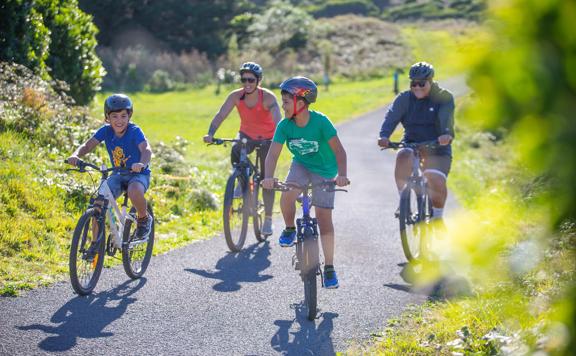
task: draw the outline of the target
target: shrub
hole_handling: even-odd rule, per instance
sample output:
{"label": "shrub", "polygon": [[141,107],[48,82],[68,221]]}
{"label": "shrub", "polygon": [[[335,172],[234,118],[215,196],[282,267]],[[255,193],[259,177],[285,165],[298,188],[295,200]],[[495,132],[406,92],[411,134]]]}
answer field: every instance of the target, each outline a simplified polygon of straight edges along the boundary
{"label": "shrub", "polygon": [[79,104],[85,104],[91,101],[95,94],[100,89],[101,79],[104,74],[102,66],[95,52],[97,28],[91,23],[91,17],[80,11],[76,0],[40,0],[36,1],[14,0],[9,0],[0,5],[0,20],[0,60],[22,64],[46,79],[50,76],[54,79],[65,81],[69,86],[59,88],[66,88],[68,93]]}
{"label": "shrub", "polygon": [[167,72],[163,70],[157,69],[153,74],[149,82],[147,87],[149,91],[154,92],[165,92],[174,89],[174,83]]}

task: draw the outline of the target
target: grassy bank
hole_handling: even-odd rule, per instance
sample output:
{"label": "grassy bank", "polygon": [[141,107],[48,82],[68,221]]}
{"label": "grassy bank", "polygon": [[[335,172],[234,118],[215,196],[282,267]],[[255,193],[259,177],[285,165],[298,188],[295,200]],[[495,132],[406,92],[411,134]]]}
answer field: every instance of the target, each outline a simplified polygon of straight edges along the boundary
{"label": "grassy bank", "polygon": [[[72,145],[40,147],[34,144],[29,135],[9,130],[0,133],[0,180],[2,187],[0,195],[0,295],[16,295],[18,291],[52,283],[66,277],[69,246],[72,230],[87,201],[88,194],[93,191],[97,177],[64,172],[66,167],[60,162],[73,150]],[[133,95],[135,106],[134,122],[141,126],[152,144],[155,155],[153,162],[153,180],[147,196],[154,206],[158,224],[155,254],[162,253],[195,240],[213,236],[221,231],[220,205],[224,183],[229,171],[229,148],[204,145],[201,140],[214,114],[228,94],[214,95],[215,87],[208,88],[163,94],[149,94],[141,93]],[[330,116],[336,123],[382,106],[391,99],[391,80],[378,79],[369,81],[333,83],[328,92],[322,90],[316,108]],[[235,110],[217,134],[222,137],[234,136],[240,123]],[[86,124],[85,134],[74,145],[82,141],[102,123],[99,119],[90,119]],[[102,146],[86,159],[95,162],[109,162]],[[101,104],[104,96],[99,96],[92,112],[93,117],[101,117]],[[38,112],[39,120],[50,120],[48,113]],[[117,260],[107,259],[107,264],[115,264]],[[284,167],[289,158],[285,152]]]}
{"label": "grassy bank", "polygon": [[[436,294],[431,295],[429,303],[419,306],[411,306],[399,317],[386,322],[387,327],[373,335],[371,341],[351,347],[345,354],[420,355],[525,354],[537,351],[554,353],[566,346],[568,339],[565,327],[560,322],[569,314],[565,302],[567,290],[574,283],[576,230],[572,225],[565,225],[559,234],[551,238],[546,232],[549,206],[546,202],[546,193],[550,183],[545,178],[532,176],[517,159],[513,137],[508,137],[501,132],[483,132],[471,122],[459,121],[454,148],[454,163],[449,182],[449,188],[466,210],[465,214],[446,217],[450,230],[445,239],[437,242],[439,249],[451,252],[439,270],[432,270],[432,279],[420,279],[413,284],[414,291],[438,278],[466,277],[471,289],[471,294],[447,300]],[[457,101],[457,107],[466,107],[470,99],[464,98]],[[478,224],[483,224],[483,232],[480,236],[469,232],[477,229]]]}

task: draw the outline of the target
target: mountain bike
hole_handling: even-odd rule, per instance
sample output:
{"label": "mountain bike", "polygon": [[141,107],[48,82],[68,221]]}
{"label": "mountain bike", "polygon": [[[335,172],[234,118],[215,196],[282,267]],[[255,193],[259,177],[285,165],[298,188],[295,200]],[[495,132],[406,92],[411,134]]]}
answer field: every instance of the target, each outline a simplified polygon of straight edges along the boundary
{"label": "mountain bike", "polygon": [[[223,216],[224,234],[228,248],[233,252],[237,252],[241,250],[245,242],[250,215],[252,217],[254,233],[256,238],[259,242],[265,241],[269,235],[264,235],[261,230],[265,217],[265,210],[261,191],[260,182],[262,180],[260,163],[261,149],[264,144],[270,143],[270,140],[251,140],[250,144],[255,146],[256,155],[255,164],[249,159],[247,146],[248,142],[247,138],[235,139],[223,139],[213,138],[212,144],[219,145],[230,143],[236,143],[241,145],[240,156],[239,162],[233,165],[233,170],[227,181],[224,197]],[[241,194],[237,194],[240,190]]]}
{"label": "mountain bike", "polygon": [[296,226],[297,236],[295,246],[295,253],[292,259],[292,264],[300,273],[304,286],[304,304],[307,309],[307,319],[314,320],[317,313],[317,276],[320,275],[323,286],[323,276],[320,263],[318,237],[319,237],[317,219],[310,216],[311,202],[311,193],[312,189],[317,187],[327,191],[348,191],[343,189],[336,189],[335,181],[325,181],[320,183],[310,184],[304,187],[300,187],[282,182],[276,182],[274,190],[283,191],[298,190],[302,190],[302,195],[297,199],[302,207],[302,217],[296,219]]}
{"label": "mountain bike", "polygon": [[395,142],[389,142],[388,148],[395,149],[407,148],[411,149],[413,153],[412,172],[407,182],[400,195],[400,203],[398,212],[395,217],[399,219],[401,241],[404,254],[409,261],[422,260],[428,257],[430,250],[430,232],[429,223],[432,216],[432,205],[428,190],[428,185],[425,177],[422,172],[421,163],[421,149],[433,149],[438,146],[438,141],[428,141],[417,143]]}
{"label": "mountain bike", "polygon": [[[72,286],[76,293],[80,295],[90,294],[96,286],[102,271],[105,254],[113,258],[117,252],[121,251],[124,270],[131,279],[138,279],[143,275],[147,268],[151,259],[154,241],[154,219],[149,236],[144,239],[138,239],[135,234],[137,222],[136,209],[132,206],[128,211],[128,199],[127,192],[123,190],[123,202],[120,209],[106,181],[110,172],[116,172],[120,174],[134,174],[126,169],[108,168],[104,166],[100,168],[95,165],[78,160],[76,169],[68,169],[68,171],[74,171],[83,173],[88,172],[87,167],[102,174],[97,192],[93,193],[89,201],[89,206],[79,219],[74,231],[71,246],[69,260],[69,273]],[[153,217],[152,207],[148,204],[148,214]],[[110,233],[106,236],[106,225],[107,225]]]}

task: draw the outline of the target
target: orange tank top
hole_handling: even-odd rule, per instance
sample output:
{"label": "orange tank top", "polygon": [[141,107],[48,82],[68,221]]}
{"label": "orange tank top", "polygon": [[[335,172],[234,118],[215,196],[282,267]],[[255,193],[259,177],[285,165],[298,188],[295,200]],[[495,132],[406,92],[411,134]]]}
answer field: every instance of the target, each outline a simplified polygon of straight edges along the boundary
{"label": "orange tank top", "polygon": [[276,126],[274,122],[272,112],[264,108],[263,103],[263,90],[258,87],[258,99],[257,103],[254,107],[250,108],[246,105],[245,100],[240,100],[236,106],[240,116],[241,121],[240,130],[242,133],[253,139],[271,139],[274,134]]}

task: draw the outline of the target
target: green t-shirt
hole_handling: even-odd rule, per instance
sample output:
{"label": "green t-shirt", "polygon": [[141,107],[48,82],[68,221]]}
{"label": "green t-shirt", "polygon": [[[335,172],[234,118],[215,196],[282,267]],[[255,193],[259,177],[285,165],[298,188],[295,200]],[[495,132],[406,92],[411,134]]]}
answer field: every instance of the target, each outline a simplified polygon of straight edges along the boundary
{"label": "green t-shirt", "polygon": [[324,114],[314,111],[310,111],[310,119],[306,126],[302,127],[298,127],[294,120],[284,118],[278,125],[272,141],[282,144],[286,143],[289,150],[293,155],[293,160],[302,165],[312,172],[329,179],[335,177],[338,171],[337,161],[335,155],[328,142],[332,138],[337,135],[337,131],[329,119]]}

